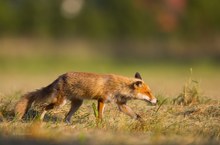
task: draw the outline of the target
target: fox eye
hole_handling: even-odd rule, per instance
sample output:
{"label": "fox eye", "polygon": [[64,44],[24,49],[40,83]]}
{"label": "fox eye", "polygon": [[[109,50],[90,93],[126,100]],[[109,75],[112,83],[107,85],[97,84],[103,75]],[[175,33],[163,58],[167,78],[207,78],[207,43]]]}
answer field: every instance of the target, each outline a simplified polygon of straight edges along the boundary
{"label": "fox eye", "polygon": [[136,88],[142,87],[142,81],[137,81],[133,83],[133,87]]}

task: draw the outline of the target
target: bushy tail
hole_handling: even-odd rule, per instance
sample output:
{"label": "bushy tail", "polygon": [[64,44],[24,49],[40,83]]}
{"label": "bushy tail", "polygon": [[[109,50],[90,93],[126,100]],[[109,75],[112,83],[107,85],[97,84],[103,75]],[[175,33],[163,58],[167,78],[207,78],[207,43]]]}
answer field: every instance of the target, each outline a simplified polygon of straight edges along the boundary
{"label": "bushy tail", "polygon": [[46,87],[40,89],[26,94],[22,96],[20,100],[19,100],[15,106],[14,110],[15,114],[18,119],[21,119],[24,115],[29,109],[33,103],[34,102],[35,102],[39,103],[47,100],[51,98],[51,97],[55,97],[56,92],[58,85],[57,86],[58,82],[57,84],[58,79],[51,84]]}

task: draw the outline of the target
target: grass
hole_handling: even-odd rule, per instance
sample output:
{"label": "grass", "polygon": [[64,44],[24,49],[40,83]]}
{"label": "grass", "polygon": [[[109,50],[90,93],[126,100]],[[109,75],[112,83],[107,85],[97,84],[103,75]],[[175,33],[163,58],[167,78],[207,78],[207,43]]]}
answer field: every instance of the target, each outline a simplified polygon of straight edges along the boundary
{"label": "grass", "polygon": [[12,111],[16,101],[20,96],[22,92],[15,92],[14,94],[0,97],[1,102],[0,105],[0,128],[1,132],[0,135],[3,142],[10,144],[10,140],[14,140],[18,142],[28,141],[33,142],[38,139],[39,144],[48,144],[52,139],[55,144],[67,143],[68,144],[74,143],[81,144],[214,144],[218,144],[220,140],[220,126],[219,122],[220,114],[220,104],[219,100],[207,100],[199,92],[198,83],[189,78],[189,81],[184,85],[183,90],[177,98],[173,99],[167,98],[162,95],[156,95],[160,102],[156,107],[147,105],[145,102],[139,101],[131,101],[127,104],[143,117],[144,122],[140,123],[119,112],[115,104],[107,104],[103,122],[97,124],[96,120],[97,112],[94,106],[97,105],[95,101],[86,101],[83,105],[72,118],[72,124],[68,125],[62,122],[62,120],[70,107],[69,104],[62,108],[48,112],[43,122],[34,119],[37,110],[32,109],[28,114],[26,119],[22,123],[14,118]]}
{"label": "grass", "polygon": [[[220,119],[219,85],[220,81],[218,64],[213,64],[205,60],[196,63],[180,64],[173,61],[162,62],[158,61],[147,62],[143,60],[136,61],[120,61],[120,59],[110,59],[105,56],[93,54],[89,46],[87,54],[81,53],[81,47],[76,49],[50,49],[52,48],[65,47],[63,44],[55,43],[59,46],[35,42],[34,44],[29,41],[14,43],[9,42],[4,47],[0,52],[0,133],[0,144],[8,145],[15,144],[51,144],[55,145],[66,144],[147,144],[166,144],[170,145],[177,144],[197,144],[206,145],[210,144],[217,145],[220,141]],[[127,104],[145,120],[141,123],[131,119],[127,116],[119,112],[115,104],[107,104],[105,110],[103,122],[97,124],[96,120],[97,114],[97,101],[86,101],[73,117],[71,125],[67,125],[62,121],[70,106],[69,104],[60,109],[54,110],[47,113],[43,122],[40,122],[36,119],[38,112],[37,108],[32,108],[27,115],[25,120],[19,122],[13,115],[13,109],[16,102],[23,93],[45,86],[53,81],[59,75],[68,71],[84,71],[102,73],[113,73],[128,76],[133,76],[136,71],[139,71],[147,84],[149,84],[160,103],[156,106],[151,106],[145,102],[134,100]],[[188,69],[192,67],[195,75],[191,74],[188,80]],[[67,46],[65,46],[70,48],[75,47],[74,42]],[[195,81],[193,78],[200,81]]]}

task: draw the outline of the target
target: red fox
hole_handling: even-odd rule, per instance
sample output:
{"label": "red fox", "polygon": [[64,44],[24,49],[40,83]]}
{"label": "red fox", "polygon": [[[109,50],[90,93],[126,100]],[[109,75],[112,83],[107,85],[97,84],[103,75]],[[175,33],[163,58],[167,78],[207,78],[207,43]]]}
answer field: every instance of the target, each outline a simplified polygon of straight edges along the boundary
{"label": "red fox", "polygon": [[153,96],[150,89],[147,84],[145,84],[140,75],[137,71],[134,78],[130,78],[122,76],[111,74],[100,74],[80,72],[70,72],[62,75],[57,78],[54,82],[47,86],[35,91],[25,94],[21,98],[17,103],[15,107],[15,113],[20,120],[29,109],[33,103],[42,105],[43,111],[40,117],[42,120],[46,112],[56,107],[62,106],[66,103],[66,99],[71,101],[71,107],[64,120],[65,122],[70,123],[71,118],[73,114],[77,111],[82,104],[84,99],[94,99],[98,101],[98,118],[102,119],[105,106],[106,103],[110,102],[114,102],[118,105],[119,110],[133,118],[138,120],[142,118],[138,114],[134,113],[130,107],[126,105],[126,101],[133,99],[137,99],[146,101],[156,105],[157,99]]}

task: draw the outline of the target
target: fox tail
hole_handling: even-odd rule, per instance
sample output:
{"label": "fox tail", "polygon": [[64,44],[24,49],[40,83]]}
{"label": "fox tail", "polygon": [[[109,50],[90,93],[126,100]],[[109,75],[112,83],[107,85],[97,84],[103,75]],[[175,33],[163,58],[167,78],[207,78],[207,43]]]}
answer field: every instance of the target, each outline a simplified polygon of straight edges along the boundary
{"label": "fox tail", "polygon": [[29,109],[33,103],[34,102],[38,103],[41,102],[46,102],[55,97],[57,91],[58,83],[59,80],[58,79],[46,87],[40,89],[32,92],[30,92],[22,96],[20,100],[16,103],[14,110],[15,116],[19,119],[21,119],[24,115]]}

